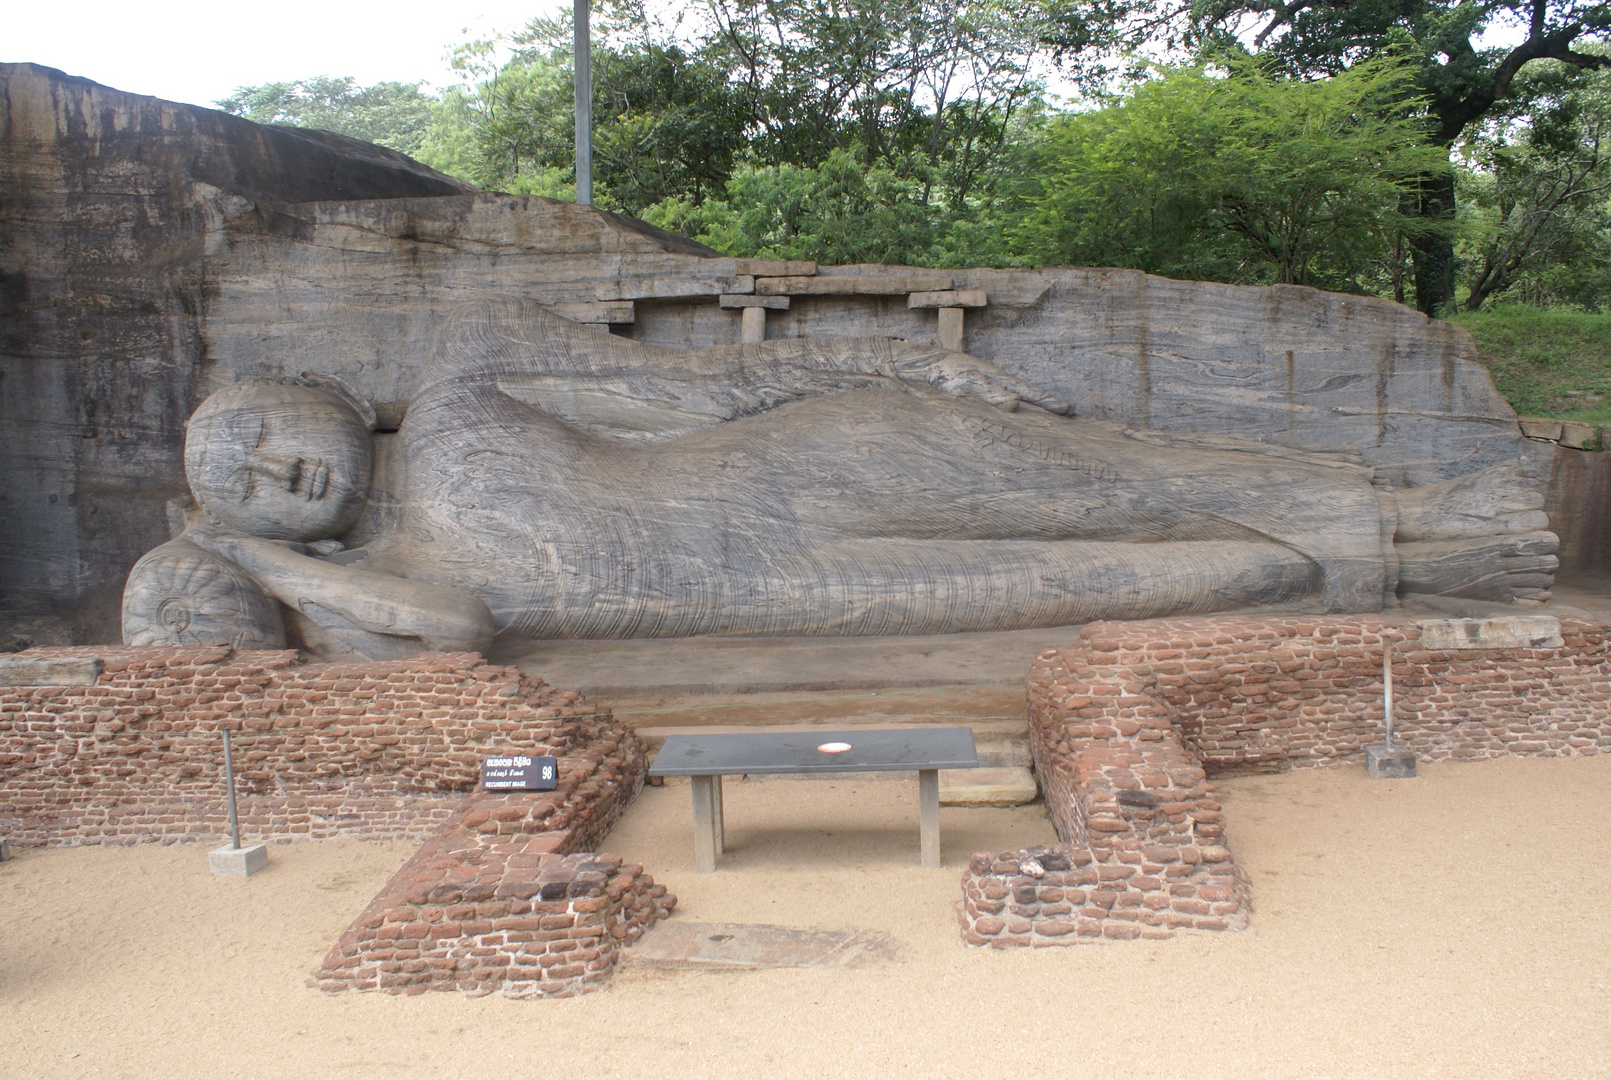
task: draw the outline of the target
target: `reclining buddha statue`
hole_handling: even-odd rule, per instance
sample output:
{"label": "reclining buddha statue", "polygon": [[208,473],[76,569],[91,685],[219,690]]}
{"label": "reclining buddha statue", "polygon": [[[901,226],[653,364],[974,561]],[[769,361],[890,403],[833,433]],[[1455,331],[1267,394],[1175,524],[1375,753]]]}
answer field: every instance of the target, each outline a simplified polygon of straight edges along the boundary
{"label": "reclining buddha statue", "polygon": [[234,384],[208,397],[188,423],[184,467],[200,513],[181,537],[149,553],[131,572],[123,600],[126,642],[280,647],[289,642],[321,654],[389,658],[421,650],[485,650],[494,637],[603,638],[703,635],[877,635],[999,630],[1250,608],[1293,611],[1378,611],[1408,590],[1501,600],[1546,596],[1556,560],[1540,493],[1509,465],[1423,488],[1379,486],[1362,460],[1218,437],[1166,435],[1071,417],[1068,404],[971,355],[884,339],[798,339],[700,350],[651,347],[567,321],[526,300],[467,303],[447,319],[397,436],[404,473],[391,526],[346,545],[371,493],[373,409],[332,377]]}

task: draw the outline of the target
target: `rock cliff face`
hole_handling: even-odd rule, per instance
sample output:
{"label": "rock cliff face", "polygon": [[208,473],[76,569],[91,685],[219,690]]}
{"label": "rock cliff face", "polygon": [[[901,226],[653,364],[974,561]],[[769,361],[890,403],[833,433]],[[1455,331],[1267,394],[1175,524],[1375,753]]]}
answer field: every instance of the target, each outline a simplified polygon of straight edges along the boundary
{"label": "rock cliff face", "polygon": [[[735,260],[618,215],[545,199],[484,193],[391,152],[326,133],[263,127],[217,112],[130,95],[33,65],[0,65],[0,496],[5,532],[0,551],[0,628],[35,641],[115,641],[118,599],[129,566],[170,535],[165,503],[186,496],[180,459],[184,420],[207,393],[242,378],[321,371],[340,375],[376,402],[385,427],[394,425],[428,358],[434,330],[457,303],[502,294],[520,295],[625,336],[664,345],[728,345],[759,329],[768,337],[883,336],[934,343],[949,313],[967,349],[1074,402],[1079,413],[1167,432],[1212,432],[1361,455],[1388,481],[1414,486],[1536,453],[1493,388],[1466,332],[1384,301],[1292,288],[1259,289],[1173,281],[1107,269],[921,271]],[[973,289],[984,298],[922,302],[918,295],[958,296]]]}
{"label": "rock cliff face", "polygon": [[246,208],[323,199],[455,196],[474,189],[392,152],[335,135],[266,128],[229,115],[118,92],[35,65],[0,65],[0,495],[6,540],[0,553],[0,619],[27,638],[115,640],[123,567],[167,535],[163,501],[186,491],[176,451],[208,366],[207,318],[219,292],[210,268],[223,240],[222,221]]}

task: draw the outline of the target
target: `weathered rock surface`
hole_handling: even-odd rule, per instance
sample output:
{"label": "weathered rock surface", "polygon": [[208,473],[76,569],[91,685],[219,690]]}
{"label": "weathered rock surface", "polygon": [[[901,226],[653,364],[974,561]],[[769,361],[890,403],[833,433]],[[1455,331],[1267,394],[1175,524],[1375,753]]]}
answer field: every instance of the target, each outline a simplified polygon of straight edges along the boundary
{"label": "weathered rock surface", "polygon": [[0,65],[0,464],[6,535],[0,550],[0,618],[38,638],[115,638],[115,608],[129,564],[169,535],[162,504],[186,491],[176,450],[211,361],[206,318],[220,291],[209,266],[225,240],[220,226],[230,214],[251,214],[264,231],[278,227],[273,205],[317,200],[456,195],[473,189],[395,153],[336,135],[263,127],[222,113],[126,94],[34,64]]}
{"label": "weathered rock surface", "polygon": [[720,297],[777,293],[784,278],[806,279],[785,310],[765,310],[766,337],[866,336],[934,343],[941,315],[870,287],[985,292],[987,306],[966,310],[964,347],[1071,401],[1080,415],[1166,432],[1218,432],[1357,455],[1391,483],[1426,484],[1541,451],[1521,437],[1464,332],[1387,302],[1294,288],[1257,289],[1172,281],[1123,270],[925,271],[901,267],[824,267],[722,258],[694,243],[612,214],[538,198],[480,193],[398,155],[333,135],[262,127],[221,113],[130,95],[32,65],[0,65],[0,477],[8,539],[0,549],[0,621],[34,640],[110,640],[117,635],[117,600],[130,565],[170,536],[166,502],[186,497],[180,458],[184,419],[207,393],[241,379],[319,371],[339,374],[375,403],[383,431],[397,424],[420,379],[436,330],[456,303],[515,292],[648,343],[701,348],[739,342],[744,308],[722,308]]}
{"label": "weathered rock surface", "polygon": [[1549,616],[1504,616],[1487,619],[1428,620],[1420,622],[1422,648],[1432,650],[1477,649],[1558,649],[1564,645],[1559,619]]}
{"label": "weathered rock surface", "polygon": [[190,489],[209,519],[137,563],[124,592],[124,639],[175,646],[290,640],[319,655],[387,659],[413,651],[484,651],[494,637],[599,638],[725,635],[919,635],[1003,630],[1238,608],[1355,612],[1393,603],[1401,588],[1479,598],[1547,595],[1556,561],[1538,493],[1507,464],[1396,494],[1373,487],[1371,468],[1244,440],[1138,431],[1067,415],[1068,404],[969,354],[877,338],[793,339],[702,349],[647,346],[579,325],[534,302],[508,298],[460,305],[447,320],[399,432],[398,514],[375,516],[356,539],[375,471],[371,432],[379,417],[350,386],[331,376],[235,383],[211,395],[190,419],[184,452]]}
{"label": "weathered rock surface", "polygon": [[1611,573],[1611,453],[1583,451],[1562,446],[1556,447],[1546,445],[1542,448],[1552,454],[1552,466],[1545,504],[1551,529],[1560,536],[1560,570],[1563,575]]}

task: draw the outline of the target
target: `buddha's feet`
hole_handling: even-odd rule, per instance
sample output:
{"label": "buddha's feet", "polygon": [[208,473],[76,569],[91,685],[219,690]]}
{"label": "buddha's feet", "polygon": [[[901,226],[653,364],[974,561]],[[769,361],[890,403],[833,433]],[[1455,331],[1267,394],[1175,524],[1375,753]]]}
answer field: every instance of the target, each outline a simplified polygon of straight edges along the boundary
{"label": "buddha's feet", "polygon": [[1514,464],[1504,464],[1439,484],[1398,491],[1399,518],[1394,544],[1399,560],[1399,594],[1433,594],[1488,601],[1547,600],[1558,564],[1558,537],[1549,531],[1542,490]]}

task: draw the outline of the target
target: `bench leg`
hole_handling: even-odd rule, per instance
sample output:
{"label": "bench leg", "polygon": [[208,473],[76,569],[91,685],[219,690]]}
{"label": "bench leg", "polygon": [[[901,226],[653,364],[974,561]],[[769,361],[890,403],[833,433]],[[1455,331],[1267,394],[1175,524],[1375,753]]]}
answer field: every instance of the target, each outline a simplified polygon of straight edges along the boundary
{"label": "bench leg", "polygon": [[920,860],[923,868],[940,868],[939,802],[939,787],[938,770],[926,769],[918,772],[920,823]]}
{"label": "bench leg", "polygon": [[718,855],[725,853],[725,834],[723,777],[718,775],[713,778],[714,835],[715,851]]}
{"label": "bench leg", "polygon": [[691,780],[695,858],[697,871],[703,873],[715,872],[716,868],[717,843],[716,838],[716,819],[715,778],[708,775],[694,775]]}

